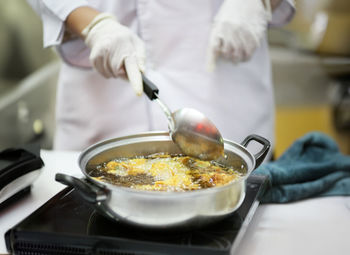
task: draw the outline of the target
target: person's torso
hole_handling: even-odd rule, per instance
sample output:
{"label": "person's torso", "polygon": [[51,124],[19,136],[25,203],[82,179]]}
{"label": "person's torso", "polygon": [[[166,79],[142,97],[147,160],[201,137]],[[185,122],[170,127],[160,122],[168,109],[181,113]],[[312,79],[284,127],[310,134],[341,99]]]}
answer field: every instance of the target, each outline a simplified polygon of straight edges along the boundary
{"label": "person's torso", "polygon": [[[166,1],[162,0],[104,1],[90,1],[98,10],[115,14],[118,20],[123,24],[131,28],[145,42],[146,50],[146,75],[159,87],[161,99],[173,110],[184,107],[191,107],[199,110],[209,117],[218,127],[224,137],[236,141],[242,140],[251,132],[258,133],[272,140],[273,124],[273,99],[267,42],[265,38],[249,62],[234,65],[229,60],[219,59],[215,71],[210,73],[206,69],[206,54],[212,21],[222,0],[192,0]],[[108,102],[109,109],[122,115],[124,120],[130,118],[129,122],[119,123],[116,119],[115,130],[110,136],[124,134],[126,130],[130,132],[146,128],[154,130],[167,130],[167,124],[166,119],[156,103],[137,98],[129,85],[120,80],[99,78],[99,83],[106,83],[103,88],[98,84],[90,86],[90,90],[108,89],[117,95],[120,87],[122,95],[130,99],[121,101]],[[77,51],[75,46],[71,43],[65,51],[64,44],[61,48],[66,57],[75,56]],[[79,76],[74,68],[65,66],[63,76],[74,76],[79,84]],[[72,89],[68,79],[63,79],[65,84],[61,95],[62,99]],[[106,111],[104,103],[95,103],[95,111]],[[77,47],[85,47],[82,41],[76,41]],[[83,77],[85,71],[81,71],[81,79],[85,82],[90,82]],[[126,105],[134,105],[132,113]],[[93,71],[86,71],[95,75],[100,75]],[[109,122],[106,117],[101,124]],[[89,66],[87,54],[85,64]],[[80,85],[82,90],[86,89]],[[147,126],[142,124],[148,122]]]}

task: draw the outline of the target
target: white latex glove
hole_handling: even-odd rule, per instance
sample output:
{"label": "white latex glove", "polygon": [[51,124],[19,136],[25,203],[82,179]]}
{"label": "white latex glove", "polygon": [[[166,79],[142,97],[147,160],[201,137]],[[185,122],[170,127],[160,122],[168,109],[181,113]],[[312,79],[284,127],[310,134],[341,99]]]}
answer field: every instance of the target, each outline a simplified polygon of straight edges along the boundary
{"label": "white latex glove", "polygon": [[[269,11],[270,7],[269,5],[266,10],[261,0],[225,0],[221,6],[214,20],[209,40],[208,53],[208,70],[215,70],[216,59],[220,56],[230,60],[234,63],[236,63],[249,60],[260,43],[265,33],[270,15]],[[270,0],[264,1],[269,4]]]}
{"label": "white latex glove", "polygon": [[96,70],[106,78],[115,77],[119,77],[128,78],[133,88],[137,95],[141,95],[143,91],[142,77],[141,72],[144,72],[145,52],[144,42],[134,33],[128,28],[118,23],[114,17],[108,14],[103,13],[96,16],[92,22],[81,32],[85,38],[85,42],[91,49],[90,60]]}

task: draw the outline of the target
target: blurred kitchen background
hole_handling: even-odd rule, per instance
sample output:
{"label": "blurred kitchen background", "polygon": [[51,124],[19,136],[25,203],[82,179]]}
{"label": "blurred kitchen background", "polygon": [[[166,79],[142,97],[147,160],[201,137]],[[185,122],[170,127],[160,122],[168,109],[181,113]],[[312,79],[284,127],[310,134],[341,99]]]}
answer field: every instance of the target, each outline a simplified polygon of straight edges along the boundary
{"label": "blurred kitchen background", "polygon": [[[293,21],[287,26],[283,28],[272,28],[269,32],[270,49],[277,107],[276,112],[276,140],[275,157],[279,156],[298,138],[310,131],[320,131],[329,135],[337,141],[342,152],[350,155],[350,0],[296,0],[297,13]],[[1,0],[0,5],[0,139],[0,150],[6,148],[37,140],[41,142],[43,149],[51,149],[55,127],[54,123],[56,83],[60,62],[53,49],[42,49],[42,33],[40,20],[24,0]]]}

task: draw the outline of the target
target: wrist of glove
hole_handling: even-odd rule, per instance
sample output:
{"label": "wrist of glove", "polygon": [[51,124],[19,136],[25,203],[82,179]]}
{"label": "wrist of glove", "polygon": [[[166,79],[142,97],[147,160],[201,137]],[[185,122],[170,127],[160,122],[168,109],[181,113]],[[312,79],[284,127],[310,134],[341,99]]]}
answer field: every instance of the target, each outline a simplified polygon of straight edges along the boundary
{"label": "wrist of glove", "polygon": [[209,39],[208,54],[208,69],[212,71],[215,67],[216,60],[219,56],[225,58],[235,63],[246,61],[250,59],[264,36],[271,13],[269,2],[270,0],[265,1],[266,10],[261,0],[225,0],[223,3],[214,19],[214,21]]}
{"label": "wrist of glove", "polygon": [[94,18],[90,23],[82,32],[82,34],[85,38],[85,43],[91,48],[90,60],[94,68],[102,75],[107,78],[116,77],[128,78],[133,88],[137,95],[141,95],[143,90],[141,71],[144,72],[145,52],[144,42],[134,33],[128,28],[122,25],[116,20],[114,16],[105,13],[101,13]]}

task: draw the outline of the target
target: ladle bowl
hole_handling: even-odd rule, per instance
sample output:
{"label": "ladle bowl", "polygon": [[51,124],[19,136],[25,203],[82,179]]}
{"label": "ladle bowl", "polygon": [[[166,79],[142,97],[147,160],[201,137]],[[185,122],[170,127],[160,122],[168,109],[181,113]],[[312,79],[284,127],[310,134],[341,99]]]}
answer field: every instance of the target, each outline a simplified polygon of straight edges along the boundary
{"label": "ladle bowl", "polygon": [[183,153],[190,156],[196,157],[203,160],[209,160],[216,159],[223,155],[224,151],[224,143],[220,133],[213,123],[200,112],[191,108],[183,108],[173,112],[173,118],[175,123],[174,130],[170,130],[172,139],[180,148]]}

